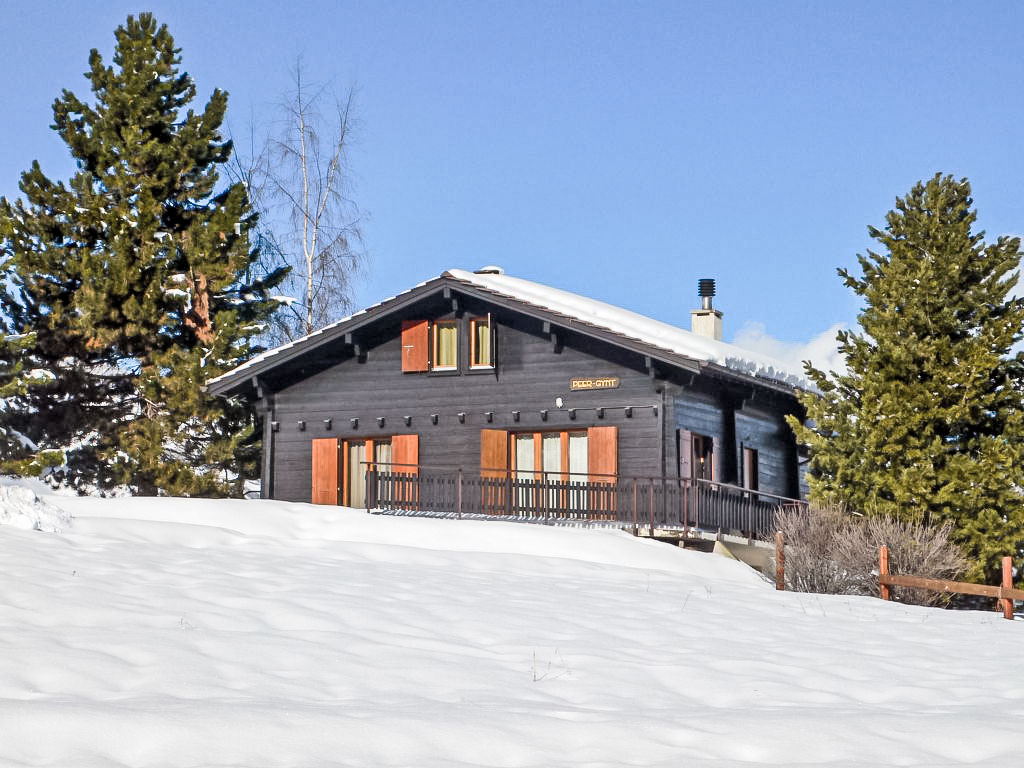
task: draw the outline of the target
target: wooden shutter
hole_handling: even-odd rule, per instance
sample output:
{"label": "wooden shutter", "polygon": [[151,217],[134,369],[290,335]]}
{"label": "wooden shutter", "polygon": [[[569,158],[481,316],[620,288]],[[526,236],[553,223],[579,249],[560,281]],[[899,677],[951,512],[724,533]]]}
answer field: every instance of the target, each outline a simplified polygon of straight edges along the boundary
{"label": "wooden shutter", "polygon": [[429,331],[428,320],[405,320],[402,324],[402,372],[422,372],[429,370]]}
{"label": "wooden shutter", "polygon": [[617,477],[608,477],[608,475],[618,475],[617,454],[617,436],[618,428],[614,426],[588,428],[588,463],[589,481],[591,485],[589,507],[592,515],[596,512],[599,519],[612,517],[617,507],[616,499]]}
{"label": "wooden shutter", "polygon": [[392,461],[394,465],[393,472],[400,473],[418,475],[418,434],[409,434],[407,435],[396,435],[391,438],[392,448]]}
{"label": "wooden shutter", "polygon": [[509,479],[509,436],[506,430],[484,429],[481,433],[480,463],[481,477],[482,509],[485,514],[500,514],[506,512],[506,486]]}
{"label": "wooden shutter", "polygon": [[312,482],[311,501],[315,504],[324,504],[335,505],[339,504],[339,442],[337,438],[312,439]]}
{"label": "wooden shutter", "polygon": [[678,430],[678,454],[679,476],[684,479],[688,480],[693,478],[693,437],[692,432],[685,430]]}
{"label": "wooden shutter", "polygon": [[403,509],[418,509],[419,498],[418,457],[418,434],[413,434],[392,436],[391,441],[393,466],[386,470],[394,473],[393,480],[395,485],[394,492],[394,497]]}
{"label": "wooden shutter", "polygon": [[618,475],[617,454],[617,436],[618,428],[614,426],[588,428],[588,471],[592,475],[591,482],[613,482],[614,478],[598,476],[600,475]]}

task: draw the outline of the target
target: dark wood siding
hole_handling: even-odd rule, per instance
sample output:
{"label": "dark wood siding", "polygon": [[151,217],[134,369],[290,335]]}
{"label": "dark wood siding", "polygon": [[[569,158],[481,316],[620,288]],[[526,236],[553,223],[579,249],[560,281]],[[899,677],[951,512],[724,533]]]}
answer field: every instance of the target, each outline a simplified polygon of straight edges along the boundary
{"label": "dark wood siding", "polygon": [[797,477],[797,469],[794,464],[795,456],[793,449],[794,440],[791,431],[781,415],[747,406],[736,413],[736,434],[740,446],[758,450],[758,488],[763,491],[785,496],[793,496]]}
{"label": "dark wood siding", "polygon": [[[456,373],[402,373],[402,344],[400,324],[376,339],[362,339],[363,357],[351,357],[276,392],[274,418],[281,424],[274,436],[274,494],[279,499],[309,501],[313,438],[371,438],[376,434],[419,434],[419,462],[424,465],[459,466],[474,470],[479,467],[482,429],[541,432],[604,426],[618,426],[618,470],[625,475],[660,475],[662,466],[661,419],[658,409],[663,402],[639,355],[564,332],[554,341],[538,321],[520,316],[495,314],[497,369],[483,372],[469,372],[468,317],[488,312],[485,306],[462,315],[460,372]],[[617,389],[569,391],[572,377],[618,377],[621,385]],[[632,418],[626,416],[624,406],[633,406]],[[306,431],[299,431],[297,421],[306,421]],[[576,409],[575,419],[570,419],[569,409]],[[600,418],[597,407],[606,409]]]}
{"label": "dark wood siding", "polygon": [[726,431],[725,416],[720,398],[713,393],[684,388],[677,388],[672,395],[673,413],[673,430],[669,436],[668,453],[673,457],[666,470],[672,476],[678,476],[679,458],[679,447],[677,439],[677,431],[686,431],[713,438],[714,443],[714,476],[716,480],[722,479],[724,451],[729,448],[725,442]]}

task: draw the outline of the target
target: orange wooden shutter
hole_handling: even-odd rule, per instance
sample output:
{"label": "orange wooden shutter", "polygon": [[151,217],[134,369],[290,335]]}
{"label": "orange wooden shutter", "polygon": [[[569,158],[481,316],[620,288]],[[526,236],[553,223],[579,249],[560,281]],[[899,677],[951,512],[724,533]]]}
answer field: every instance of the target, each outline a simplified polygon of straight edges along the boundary
{"label": "orange wooden shutter", "polygon": [[313,504],[324,504],[335,505],[339,504],[339,440],[334,438],[312,440],[312,486],[311,499]]}
{"label": "orange wooden shutter", "polygon": [[393,472],[399,473],[418,475],[418,434],[409,434],[407,435],[396,435],[391,438],[392,448],[392,461],[394,465]]}
{"label": "orange wooden shutter", "polygon": [[[589,507],[592,515],[596,512],[598,518],[612,517],[617,506],[616,491],[618,467],[617,462],[617,427],[612,426],[592,427],[588,429],[588,469],[591,486]],[[608,488],[594,487],[607,484]]]}
{"label": "orange wooden shutter", "polygon": [[617,475],[618,471],[617,458],[617,434],[618,428],[614,426],[588,428],[588,471],[592,475],[591,482],[615,482],[613,477],[604,477],[600,475]]}
{"label": "orange wooden shutter", "polygon": [[504,513],[506,504],[505,487],[509,463],[508,432],[504,430],[484,429],[481,433],[480,465],[482,488],[482,508],[485,513],[496,514]]}
{"label": "orange wooden shutter", "polygon": [[427,371],[429,367],[428,358],[429,341],[428,320],[405,320],[402,324],[402,372],[418,372]]}
{"label": "orange wooden shutter", "polygon": [[394,473],[395,493],[395,500],[401,502],[401,507],[405,509],[417,509],[419,498],[418,471],[418,435],[413,433],[408,435],[396,435],[391,438],[393,466],[381,470]]}

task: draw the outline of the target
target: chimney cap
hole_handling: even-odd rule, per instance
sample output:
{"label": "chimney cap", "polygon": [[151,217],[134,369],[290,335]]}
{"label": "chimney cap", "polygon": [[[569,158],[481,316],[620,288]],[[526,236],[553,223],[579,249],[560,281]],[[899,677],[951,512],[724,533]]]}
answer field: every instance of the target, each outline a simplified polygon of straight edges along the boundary
{"label": "chimney cap", "polygon": [[715,279],[711,278],[702,278],[698,280],[698,297],[711,297],[716,296]]}

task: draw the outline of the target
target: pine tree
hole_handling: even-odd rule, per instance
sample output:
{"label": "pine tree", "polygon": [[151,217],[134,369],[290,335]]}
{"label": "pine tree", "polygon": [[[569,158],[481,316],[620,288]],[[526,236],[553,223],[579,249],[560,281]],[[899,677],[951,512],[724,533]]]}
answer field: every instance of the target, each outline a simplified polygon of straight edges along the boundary
{"label": "pine tree", "polygon": [[189,75],[179,71],[180,53],[167,29],[144,12],[117,29],[112,67],[93,49],[87,75],[95,101],[90,106],[66,89],[54,104],[54,128],[66,143],[78,168],[68,183],[50,181],[36,162],[21,178],[22,201],[0,200],[0,234],[11,271],[0,301],[15,334],[32,334],[33,344],[22,355],[23,366],[56,376],[56,392],[28,391],[11,423],[44,450],[60,450],[62,476],[78,486],[128,484],[141,492],[214,493],[224,491],[224,471],[252,452],[252,416],[238,405],[215,400],[201,392],[202,382],[248,359],[255,351],[249,339],[260,332],[277,304],[267,295],[283,274],[259,280],[248,278],[257,255],[247,245],[254,218],[241,183],[218,189],[218,168],[228,161],[232,146],[219,134],[227,103],[226,93],[216,89],[201,113],[188,108],[197,91]]}
{"label": "pine tree", "polygon": [[808,418],[806,425],[793,424],[800,439],[811,446],[811,499],[845,501],[854,509],[922,523],[953,522],[956,538],[975,564],[971,578],[993,578],[1003,554],[1020,556],[1024,545],[1022,356],[1010,354],[1024,330],[1024,305],[1012,296],[1021,255],[1019,238],[1001,237],[993,244],[984,244],[984,232],[973,232],[976,217],[968,181],[937,175],[925,183],[918,183],[887,217],[885,229],[868,228],[882,250],[858,257],[863,276],[838,270],[846,285],[864,300],[859,333],[844,330],[837,338],[848,370],[828,375],[808,365],[807,370],[820,392],[802,396]]}

